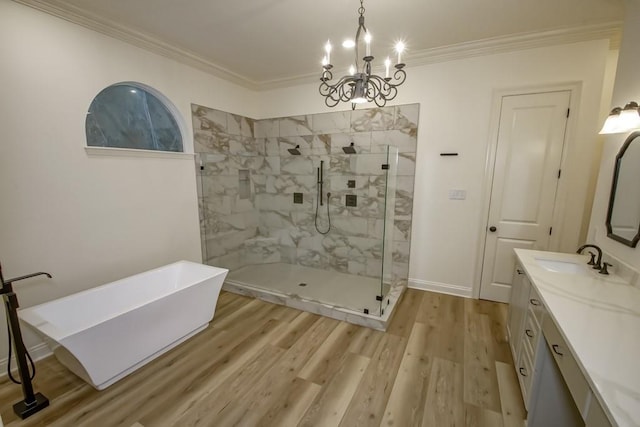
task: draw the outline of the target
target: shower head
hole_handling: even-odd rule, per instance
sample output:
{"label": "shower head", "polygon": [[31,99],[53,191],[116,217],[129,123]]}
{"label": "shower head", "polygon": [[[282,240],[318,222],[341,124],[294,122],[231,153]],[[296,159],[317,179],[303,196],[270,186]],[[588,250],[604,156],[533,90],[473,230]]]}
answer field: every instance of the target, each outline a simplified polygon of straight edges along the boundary
{"label": "shower head", "polygon": [[349,146],[343,147],[342,148],[345,154],[356,154],[356,151],[354,146],[354,142],[351,142]]}
{"label": "shower head", "polygon": [[293,155],[300,155],[301,153],[299,149],[301,147],[298,145],[295,146],[297,147],[290,149],[288,149],[288,152]]}

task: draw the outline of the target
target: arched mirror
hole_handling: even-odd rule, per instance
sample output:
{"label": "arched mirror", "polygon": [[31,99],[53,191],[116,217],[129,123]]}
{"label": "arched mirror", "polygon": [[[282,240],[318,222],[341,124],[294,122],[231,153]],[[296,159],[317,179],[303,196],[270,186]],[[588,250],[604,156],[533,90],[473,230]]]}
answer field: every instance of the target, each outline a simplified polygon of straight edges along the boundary
{"label": "arched mirror", "polygon": [[631,247],[635,247],[640,239],[640,185],[640,132],[634,132],[628,137],[617,155],[606,223],[608,237]]}

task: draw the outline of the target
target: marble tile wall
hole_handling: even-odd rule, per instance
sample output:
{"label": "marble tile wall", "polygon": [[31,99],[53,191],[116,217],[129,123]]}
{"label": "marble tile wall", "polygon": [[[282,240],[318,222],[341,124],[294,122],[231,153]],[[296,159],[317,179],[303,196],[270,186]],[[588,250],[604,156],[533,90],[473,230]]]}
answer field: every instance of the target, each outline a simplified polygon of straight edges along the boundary
{"label": "marble tile wall", "polygon": [[[398,158],[393,226],[386,242],[392,245],[392,272],[394,281],[407,281],[408,270],[419,104],[259,120],[254,120],[196,105],[192,106],[195,146],[204,170],[199,171],[199,194],[204,253],[208,263],[235,269],[249,262],[284,262],[380,278],[382,264],[386,171],[380,166],[387,161],[387,145],[395,146],[399,153]],[[240,169],[249,169],[251,179],[251,193],[248,199],[238,198]],[[322,161],[324,169],[323,206],[318,206],[317,185],[317,170]],[[346,195],[357,195],[357,207],[346,207]],[[342,148],[353,143],[357,154],[345,154]],[[302,193],[303,201],[299,204],[293,204],[293,193]],[[328,214],[331,220],[331,231],[327,234],[318,233],[316,226],[324,232],[329,227]],[[291,155],[288,150],[297,146],[302,155]],[[347,186],[349,180],[356,181],[353,189]],[[327,205],[326,192],[332,193]]]}

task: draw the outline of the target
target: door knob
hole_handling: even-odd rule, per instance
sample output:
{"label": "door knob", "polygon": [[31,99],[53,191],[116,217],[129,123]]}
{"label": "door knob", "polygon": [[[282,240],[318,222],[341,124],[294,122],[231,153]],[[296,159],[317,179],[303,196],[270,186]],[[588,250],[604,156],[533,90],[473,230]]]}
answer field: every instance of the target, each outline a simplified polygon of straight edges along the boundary
{"label": "door knob", "polygon": [[492,232],[494,232],[498,229],[494,226],[490,226],[492,227],[489,227],[489,231]]}

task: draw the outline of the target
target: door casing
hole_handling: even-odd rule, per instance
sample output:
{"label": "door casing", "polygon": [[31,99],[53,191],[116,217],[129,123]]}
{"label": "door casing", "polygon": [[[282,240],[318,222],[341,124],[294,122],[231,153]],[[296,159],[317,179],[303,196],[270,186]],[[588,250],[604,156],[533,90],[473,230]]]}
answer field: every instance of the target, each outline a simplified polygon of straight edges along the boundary
{"label": "door casing", "polygon": [[[479,229],[474,279],[472,294],[473,298],[478,299],[480,294],[485,243],[487,232],[493,176],[493,172],[495,165],[502,100],[504,96],[523,95],[566,90],[570,91],[570,113],[567,123],[565,135],[565,148],[562,153],[561,170],[566,168],[567,158],[573,151],[576,122],[579,113],[578,108],[580,104],[581,82],[570,82],[540,86],[529,86],[517,88],[495,89],[492,98],[491,122],[485,160],[485,168],[482,189],[482,205],[479,223]],[[557,251],[562,233],[562,225],[565,212],[565,205],[563,201],[566,197],[569,187],[567,180],[561,178],[558,183],[555,206],[552,221],[553,232],[549,242],[549,251]]]}

